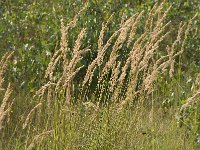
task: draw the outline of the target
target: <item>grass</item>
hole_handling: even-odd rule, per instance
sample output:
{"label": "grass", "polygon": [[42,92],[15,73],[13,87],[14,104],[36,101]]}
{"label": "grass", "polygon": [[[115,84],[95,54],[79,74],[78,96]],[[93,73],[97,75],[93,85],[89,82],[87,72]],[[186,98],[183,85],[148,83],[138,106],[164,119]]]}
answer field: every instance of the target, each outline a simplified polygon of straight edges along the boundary
{"label": "grass", "polygon": [[[198,107],[191,107],[198,99],[199,94],[198,85],[194,84],[196,88],[194,94],[189,90],[191,85],[186,86],[182,89],[186,82],[183,78],[183,73],[181,69],[181,57],[184,53],[184,49],[187,37],[195,17],[191,19],[188,23],[180,23],[178,31],[169,30],[171,22],[166,19],[168,13],[171,7],[165,8],[164,2],[159,5],[157,3],[145,16],[144,12],[140,12],[122,21],[118,29],[114,31],[108,28],[112,21],[112,15],[102,26],[97,43],[98,46],[97,55],[88,66],[84,66],[83,62],[85,55],[91,51],[92,43],[88,45],[84,42],[84,37],[87,36],[87,28],[81,28],[79,33],[72,46],[69,42],[68,36],[69,32],[75,28],[78,21],[87,6],[80,10],[71,21],[66,26],[63,19],[61,19],[61,31],[60,47],[53,55],[46,70],[44,77],[46,81],[33,95],[26,91],[15,93],[11,97],[11,84],[9,84],[6,92],[1,95],[4,96],[0,109],[1,135],[0,148],[5,150],[10,149],[51,149],[55,150],[66,149],[196,149],[198,145]],[[8,53],[2,58],[0,72],[2,87],[6,85],[3,80],[3,76],[6,72],[7,65],[8,61],[13,53]],[[187,120],[191,114],[196,114],[196,118]],[[170,36],[173,31],[178,36],[174,39]],[[184,95],[181,91],[190,91]],[[111,36],[105,36],[108,31]],[[84,76],[79,77],[81,71]],[[186,104],[181,104],[183,99]],[[179,111],[181,106],[183,111]],[[145,20],[141,17],[146,17]]]}
{"label": "grass", "polygon": [[[46,115],[39,124],[37,120],[32,120],[29,127],[25,128],[22,133],[12,132],[18,135],[11,137],[7,137],[9,144],[5,144],[1,149],[10,149],[10,147],[17,149],[27,149],[33,142],[35,148],[42,149],[189,149],[194,148],[194,137],[184,128],[179,128],[174,115],[175,113],[173,109],[170,109],[166,112],[162,109],[154,111],[153,121],[147,108],[139,108],[135,111],[130,107],[128,107],[122,111],[119,111],[114,105],[110,109],[106,108],[102,108],[98,110],[95,110],[94,106],[89,106],[85,105],[72,107],[63,109],[54,108],[53,112],[53,116],[50,120]],[[16,126],[16,130],[20,130],[18,123]],[[52,132],[46,135],[45,132],[49,132],[48,131]],[[21,142],[25,140],[25,144]],[[44,123],[43,121],[49,119]],[[35,138],[39,138],[36,141]],[[37,116],[36,112],[35,116]]]}

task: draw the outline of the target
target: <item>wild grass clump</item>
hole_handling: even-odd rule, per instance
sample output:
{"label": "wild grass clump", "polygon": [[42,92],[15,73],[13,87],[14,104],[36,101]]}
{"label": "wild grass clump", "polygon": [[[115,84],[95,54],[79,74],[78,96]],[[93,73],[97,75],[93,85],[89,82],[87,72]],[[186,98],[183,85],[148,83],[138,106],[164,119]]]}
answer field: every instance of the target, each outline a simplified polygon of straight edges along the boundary
{"label": "wild grass clump", "polygon": [[[46,83],[39,88],[31,99],[26,93],[23,101],[15,104],[15,108],[19,107],[18,113],[13,112],[13,118],[17,117],[19,120],[16,124],[12,123],[13,128],[7,128],[3,131],[6,133],[6,129],[11,130],[12,134],[5,134],[1,139],[5,138],[9,139],[0,143],[1,148],[6,149],[12,148],[17,149],[127,149],[183,149],[187,147],[193,147],[194,136],[190,136],[190,140],[186,141],[189,135],[185,133],[185,128],[181,129],[177,128],[177,122],[173,115],[178,111],[179,107],[163,107],[160,103],[166,98],[178,97],[180,93],[175,94],[171,91],[181,86],[181,69],[180,64],[186,42],[194,17],[187,23],[181,22],[177,31],[174,31],[171,27],[171,22],[167,17],[171,7],[166,8],[164,2],[159,5],[157,2],[149,12],[140,12],[133,15],[126,19],[122,18],[121,22],[116,30],[111,29],[113,13],[106,22],[102,23],[102,27],[99,33],[99,37],[96,43],[91,43],[85,42],[87,36],[88,27],[82,27],[73,44],[69,40],[70,32],[76,28],[78,21],[83,13],[87,9],[87,5],[76,14],[72,21],[65,25],[64,19],[59,20],[61,24],[60,31],[61,35],[59,48],[52,56],[44,75]],[[0,108],[0,128],[11,110],[12,103],[8,104],[8,100],[12,92],[12,88],[9,84]],[[8,60],[12,54],[7,54],[2,58],[0,72],[0,85],[2,85],[6,66]],[[88,65],[84,65],[85,56],[93,51],[96,51],[97,55]],[[185,102],[187,103],[181,106],[185,108],[192,104],[199,95],[199,90],[196,90],[195,94]],[[84,75],[78,79],[77,78],[80,72]],[[92,50],[95,44],[98,49]],[[177,35],[172,39],[172,33]]]}
{"label": "wild grass clump", "polygon": [[[36,93],[35,98],[39,98],[39,103],[30,111],[24,124],[24,128],[28,127],[32,129],[28,123],[30,116],[38,106],[43,105],[36,114],[36,125],[45,124],[45,131],[54,130],[53,136],[48,139],[56,145],[50,145],[52,149],[65,145],[67,149],[88,148],[114,149],[121,146],[123,150],[131,147],[138,148],[137,143],[141,144],[138,138],[143,139],[143,144],[147,144],[150,148],[156,147],[159,148],[159,143],[150,145],[145,142],[145,139],[150,143],[161,134],[159,130],[155,131],[155,126],[159,126],[156,120],[160,106],[155,108],[156,83],[159,77],[167,77],[172,80],[176,71],[176,60],[181,58],[193,18],[189,23],[180,23],[178,31],[174,31],[170,28],[171,22],[166,19],[171,7],[165,9],[163,2],[161,5],[155,4],[146,17],[145,12],[137,13],[125,20],[122,20],[119,28],[115,31],[109,31],[109,25],[112,21],[112,15],[102,26],[97,43],[90,43],[90,45],[83,45],[84,38],[87,34],[87,28],[81,29],[72,47],[69,46],[68,36],[69,30],[73,30],[76,26],[78,19],[87,7],[85,7],[76,15],[72,21],[65,26],[62,18],[61,21],[61,30],[60,49],[56,51],[51,59],[45,74],[47,83],[40,88]],[[86,53],[90,53],[93,44],[97,44],[97,56],[92,60],[88,66],[80,65]],[[145,127],[141,122],[143,117],[150,122],[149,127]],[[76,83],[77,74],[82,71],[86,74]],[[169,40],[173,31],[177,34],[176,38]],[[175,128],[176,122],[169,123]],[[106,36],[106,32],[111,32],[111,36]],[[127,143],[127,139],[131,139],[132,143]],[[145,138],[147,133],[151,138]],[[150,131],[142,131],[145,128]],[[145,114],[146,110],[151,112]],[[47,118],[45,122],[42,118],[43,118]],[[119,146],[116,142],[121,143]],[[44,114],[41,118],[40,114]],[[33,141],[36,137],[32,137]],[[126,139],[121,138],[126,137]]]}
{"label": "wild grass clump", "polygon": [[[102,28],[99,34],[97,56],[88,66],[80,66],[81,60],[84,59],[84,54],[89,53],[90,49],[89,48],[93,43],[85,47],[82,46],[82,42],[86,33],[85,27],[81,30],[74,44],[74,47],[69,47],[67,36],[68,31],[75,27],[77,22],[77,19],[83,12],[85,8],[80,11],[70,23],[65,26],[62,19],[61,22],[61,34],[60,49],[56,51],[51,60],[46,71],[45,76],[49,81],[37,93],[39,97],[43,96],[50,87],[56,94],[64,96],[62,98],[66,99],[66,103],[70,103],[73,101],[85,101],[93,99],[96,102],[116,102],[121,106],[125,104],[129,101],[143,101],[154,92],[154,84],[156,81],[158,76],[170,74],[169,75],[171,79],[175,71],[175,61],[184,51],[185,42],[193,19],[187,24],[185,23],[180,23],[176,38],[169,42],[170,34],[175,31],[170,29],[171,21],[167,21],[166,17],[171,8],[164,9],[164,3],[161,3],[161,5],[155,4],[147,16],[143,12],[135,14],[126,20],[121,21],[121,24],[118,30],[114,31],[110,37],[105,37],[105,33],[110,31],[108,27],[112,19],[112,15],[107,22],[102,24]],[[86,68],[85,75],[79,83],[75,82],[75,80],[77,73],[84,70]],[[75,96],[75,87],[79,94]],[[59,72],[54,68],[62,68]],[[95,88],[90,88],[91,84],[95,85]],[[146,22],[141,20],[146,17]],[[137,32],[139,27],[142,32]],[[127,53],[122,53],[126,49]],[[98,80],[95,84],[94,80]]]}

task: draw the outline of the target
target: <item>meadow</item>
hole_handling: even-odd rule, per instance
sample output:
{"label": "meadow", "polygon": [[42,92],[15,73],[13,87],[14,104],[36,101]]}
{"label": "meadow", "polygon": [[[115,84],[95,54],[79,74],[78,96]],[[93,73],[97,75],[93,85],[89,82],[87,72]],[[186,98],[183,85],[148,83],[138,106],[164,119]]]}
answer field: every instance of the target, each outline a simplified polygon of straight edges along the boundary
{"label": "meadow", "polygon": [[[179,149],[188,150],[200,148],[200,114],[199,110],[200,104],[200,58],[199,9],[200,3],[197,1],[179,4],[178,2],[172,3],[167,1],[155,2],[148,1],[139,3],[128,1],[119,6],[112,1],[106,3],[91,0],[84,4],[80,1],[54,1],[47,3],[34,1],[30,3],[21,0],[14,6],[15,2],[10,1],[2,2],[1,16],[0,31],[1,56],[0,67],[0,149],[5,150],[13,149],[18,150],[36,150],[93,149],[119,149],[123,150],[130,149],[159,149],[168,150]],[[134,10],[130,7],[134,5]]]}

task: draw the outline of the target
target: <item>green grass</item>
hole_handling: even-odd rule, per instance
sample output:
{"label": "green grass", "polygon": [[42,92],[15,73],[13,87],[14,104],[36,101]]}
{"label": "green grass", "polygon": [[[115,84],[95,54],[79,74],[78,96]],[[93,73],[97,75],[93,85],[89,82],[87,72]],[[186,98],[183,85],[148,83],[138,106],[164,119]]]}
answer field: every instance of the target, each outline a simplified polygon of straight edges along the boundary
{"label": "green grass", "polygon": [[[10,118],[11,121],[6,123],[5,126],[1,132],[0,149],[5,150],[13,149],[18,150],[27,149],[37,135],[47,131],[53,130],[52,133],[45,136],[41,136],[38,141],[34,143],[34,149],[42,150],[45,149],[59,150],[64,149],[81,149],[85,150],[92,149],[122,149],[120,150],[129,149],[150,149],[161,150],[182,149],[186,150],[197,149],[199,144],[195,143],[197,135],[198,122],[191,124],[191,120],[185,121],[183,125],[180,128],[179,112],[179,107],[176,105],[162,105],[162,98],[167,98],[171,92],[170,89],[172,90],[178,88],[177,82],[173,81],[167,87],[164,83],[160,83],[160,88],[163,90],[153,95],[154,101],[155,99],[153,112],[150,104],[144,102],[143,105],[138,102],[137,106],[131,102],[121,109],[118,104],[112,103],[105,106],[98,106],[98,103],[87,102],[83,103],[82,102],[72,105],[65,105],[64,100],[62,101],[56,98],[52,99],[51,110],[47,112],[47,101],[42,101],[42,107],[35,110],[26,128],[24,130],[22,125],[25,121],[26,117],[30,111],[38,102],[29,98],[33,96],[24,92],[14,98],[16,98]],[[198,116],[197,109],[194,108],[194,113]],[[191,128],[187,125],[192,125]]]}
{"label": "green grass", "polygon": [[15,123],[8,124],[7,130],[4,130],[4,134],[1,140],[1,149],[26,149],[33,140],[35,136],[49,130],[53,130],[52,134],[46,136],[38,140],[35,145],[35,149],[53,149],[57,150],[64,149],[117,149],[158,149],[156,150],[164,149],[168,150],[173,149],[195,149],[193,134],[189,133],[185,127],[180,128],[175,118],[176,109],[172,108],[165,110],[162,108],[158,108],[154,111],[152,116],[149,108],[140,107],[134,108],[132,106],[128,106],[124,109],[120,111],[117,106],[104,107],[97,110],[93,107],[87,107],[83,105],[70,106],[66,110],[66,107],[55,104],[51,111],[51,115],[46,114],[43,109],[41,111],[39,115],[37,110],[32,117],[31,122],[23,131],[22,126],[22,121],[19,120]]}

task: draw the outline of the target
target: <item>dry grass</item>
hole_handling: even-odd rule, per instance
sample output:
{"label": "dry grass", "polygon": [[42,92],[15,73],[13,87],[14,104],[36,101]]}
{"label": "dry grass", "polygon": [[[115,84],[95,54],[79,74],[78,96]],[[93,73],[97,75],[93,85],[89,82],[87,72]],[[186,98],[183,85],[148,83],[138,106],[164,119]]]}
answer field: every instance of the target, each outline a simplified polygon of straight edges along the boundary
{"label": "dry grass", "polygon": [[36,109],[39,107],[41,107],[42,103],[37,104],[32,110],[31,110],[27,116],[25,121],[23,125],[23,129],[25,129],[29,122],[31,115],[34,111]]}
{"label": "dry grass", "polygon": [[184,103],[181,107],[181,111],[184,111],[190,106],[198,101],[200,97],[200,89],[199,85],[200,81],[200,74],[198,74],[196,78],[195,85],[195,86],[198,88],[194,90],[192,96],[191,96],[188,98],[187,99],[185,103],[185,105]]}
{"label": "dry grass", "polygon": [[[171,29],[171,22],[166,19],[171,7],[165,9],[164,2],[159,5],[155,4],[146,17],[144,12],[135,14],[127,19],[123,18],[119,27],[108,37],[106,33],[109,31],[109,25],[112,21],[112,15],[102,26],[97,43],[90,43],[90,45],[84,45],[83,42],[87,34],[87,28],[81,29],[72,47],[67,38],[69,31],[76,27],[78,19],[82,14],[87,6],[82,9],[74,18],[67,26],[61,18],[61,31],[60,47],[53,55],[49,63],[44,76],[47,82],[37,90],[33,100],[35,103],[31,110],[27,114],[22,124],[23,132],[29,131],[32,136],[27,135],[25,147],[27,150],[36,148],[45,136],[52,134],[53,140],[48,141],[55,149],[59,149],[51,143],[52,141],[62,146],[70,142],[68,149],[73,149],[76,145],[70,144],[78,141],[87,147],[84,141],[79,141],[80,138],[75,136],[82,136],[85,141],[96,136],[93,140],[97,143],[93,143],[87,142],[94,148],[100,140],[107,142],[106,139],[112,138],[113,141],[117,141],[125,147],[127,140],[125,137],[131,137],[132,144],[128,142],[133,148],[139,141],[134,137],[139,137],[143,139],[145,144],[145,138],[152,142],[155,135],[153,128],[155,124],[154,99],[155,88],[158,77],[165,76],[171,78],[176,74],[176,58],[182,55],[189,31],[194,18],[191,19],[189,23],[180,23],[179,28],[177,32]],[[11,110],[12,103],[8,103],[12,92],[10,83],[6,90],[0,109],[0,131],[6,118]],[[8,62],[13,53],[7,53],[2,58],[0,65],[0,89],[4,90],[3,87],[4,80],[3,75],[6,71]],[[88,66],[83,66],[81,61],[85,59],[85,54],[91,51],[92,44],[97,44],[97,57],[93,59]],[[200,95],[200,90],[196,90],[193,96],[191,96],[181,108],[184,109],[191,105]],[[141,121],[145,120],[152,130],[147,133],[150,137],[146,137],[140,133],[143,126]],[[86,72],[77,83],[76,77],[80,71]],[[176,39],[170,39],[172,32],[176,32]],[[145,110],[144,103],[148,103],[148,110]],[[115,135],[121,136],[122,141],[116,138]],[[70,105],[75,101],[78,105]],[[35,111],[39,112],[34,116]],[[158,130],[159,136],[162,134]],[[90,135],[86,137],[88,131]],[[144,22],[143,18],[147,18]],[[108,107],[103,107],[107,104]],[[65,138],[68,137],[71,141]],[[163,120],[163,126],[165,125]]]}
{"label": "dry grass", "polygon": [[36,135],[30,144],[27,148],[27,150],[31,150],[34,149],[35,145],[39,142],[41,142],[44,138],[45,136],[49,136],[48,135],[53,133],[53,130],[49,130],[51,131],[46,131],[38,135]]}
{"label": "dry grass", "polygon": [[[83,91],[86,87],[90,87],[91,83],[93,79],[95,70],[98,68],[98,84],[96,88],[92,93],[93,96],[98,91],[100,91],[100,96],[105,90],[109,96],[113,101],[117,101],[122,104],[126,104],[126,101],[133,100],[135,96],[142,95],[150,95],[154,90],[153,86],[159,75],[169,73],[170,77],[173,77],[176,57],[180,56],[183,52],[186,39],[193,19],[192,18],[188,25],[180,23],[176,39],[165,47],[160,48],[160,46],[171,34],[170,26],[171,22],[170,21],[166,22],[166,17],[171,8],[170,6],[166,11],[164,8],[164,1],[161,5],[155,4],[151,10],[144,25],[142,25],[144,29],[142,33],[138,34],[136,30],[143,24],[142,19],[144,12],[139,13],[132,16],[126,20],[122,20],[121,26],[118,30],[114,31],[107,41],[104,40],[104,36],[109,24],[112,19],[112,15],[102,27],[97,45],[98,45],[97,56],[89,65],[84,78],[79,84]],[[45,76],[49,78],[49,82],[41,88],[38,92],[40,96],[44,95],[47,85],[54,85],[55,83],[54,89],[57,93],[65,91],[66,102],[70,103],[70,102],[74,97],[74,87],[77,86],[73,81],[77,73],[82,70],[83,66],[77,67],[78,62],[82,59],[85,53],[89,51],[88,47],[81,49],[83,39],[86,33],[86,29],[83,28],[79,34],[73,48],[69,47],[67,36],[68,31],[76,26],[77,20],[85,8],[84,7],[66,27],[64,24],[62,19],[61,22],[61,36],[60,49],[56,51],[49,64]],[[129,50],[129,54],[125,56],[126,59],[122,60],[120,59],[123,54],[123,47],[125,47]],[[57,65],[59,65],[63,67],[61,75],[54,71]],[[73,54],[71,60],[68,56],[69,52]],[[104,86],[106,79],[109,83],[107,88],[106,86]],[[78,90],[82,93],[81,88]],[[136,34],[138,37],[135,39]],[[109,76],[110,72],[112,76]]]}
{"label": "dry grass", "polygon": [[[10,82],[5,92],[4,97],[1,103],[0,110],[0,131],[2,130],[3,126],[3,125],[5,121],[6,116],[9,116],[9,112],[10,113],[13,102],[10,103],[9,101],[10,95],[11,97],[12,91],[11,85]],[[0,62],[0,89],[4,91],[3,85],[4,81],[4,75],[6,71],[8,64],[9,61],[13,54],[13,52],[9,53],[6,53],[2,58]],[[9,121],[9,118],[8,119]]]}

